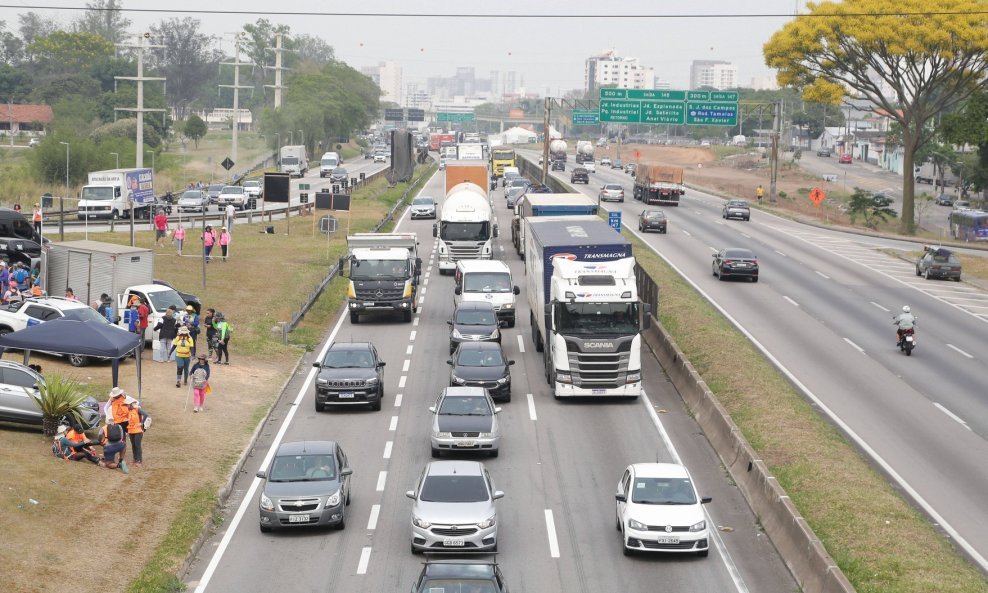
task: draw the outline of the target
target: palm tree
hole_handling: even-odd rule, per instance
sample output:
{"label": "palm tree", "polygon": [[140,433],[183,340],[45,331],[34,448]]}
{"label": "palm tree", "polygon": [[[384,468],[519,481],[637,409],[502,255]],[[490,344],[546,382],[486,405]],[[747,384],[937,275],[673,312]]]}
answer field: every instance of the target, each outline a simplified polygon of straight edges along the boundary
{"label": "palm tree", "polygon": [[88,394],[83,392],[81,384],[73,379],[60,374],[52,374],[38,384],[36,392],[27,391],[35,401],[42,413],[44,435],[50,437],[56,434],[59,423],[63,417],[70,416],[81,424],[81,416],[79,410],[84,401],[88,398]]}

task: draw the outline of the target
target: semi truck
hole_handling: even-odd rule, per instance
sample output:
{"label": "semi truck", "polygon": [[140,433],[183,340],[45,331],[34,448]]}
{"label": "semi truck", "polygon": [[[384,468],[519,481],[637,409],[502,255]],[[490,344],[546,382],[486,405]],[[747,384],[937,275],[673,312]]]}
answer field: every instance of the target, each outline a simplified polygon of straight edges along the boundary
{"label": "semi truck", "polygon": [[149,168],[125,168],[92,172],[88,174],[87,184],[82,188],[79,198],[78,215],[79,220],[102,218],[111,219],[118,219],[122,217],[130,217],[131,208],[147,208],[154,204],[153,170]]}
{"label": "semi truck", "polygon": [[526,289],[530,306],[531,336],[537,352],[543,352],[544,374],[555,398],[589,396],[635,398],[642,393],[641,340],[640,331],[648,326],[650,309],[638,300],[631,244],[602,220],[576,221],[529,218],[526,240]]}
{"label": "semi truck", "polygon": [[461,160],[447,160],[445,167],[445,192],[448,194],[453,187],[462,183],[471,183],[481,188],[488,188],[490,183],[489,172],[486,161],[469,160],[465,161]]}
{"label": "semi truck", "polygon": [[594,145],[589,141],[578,141],[576,144],[576,163],[581,164],[588,162],[594,162]]}
{"label": "semi truck", "polygon": [[438,152],[442,147],[444,142],[451,143],[455,143],[455,134],[452,132],[435,132],[430,135],[430,150]]}
{"label": "semi truck", "polygon": [[567,155],[566,153],[568,145],[563,139],[553,139],[549,145],[549,151],[550,161],[567,161]]}
{"label": "semi truck", "polygon": [[308,164],[306,147],[302,145],[281,146],[279,163],[281,173],[287,173],[291,176],[298,177],[304,177],[308,169]]}
{"label": "semi truck", "polygon": [[496,178],[500,178],[503,176],[505,167],[516,167],[516,154],[513,148],[493,145],[491,149],[491,163],[493,172]]}
{"label": "semi truck", "polygon": [[456,158],[459,160],[484,160],[484,145],[478,142],[476,143],[462,143],[457,146],[457,151]]}
{"label": "semi truck", "polygon": [[415,233],[358,233],[347,237],[349,274],[347,294],[351,324],[359,323],[361,314],[384,313],[399,313],[405,322],[411,322],[413,313],[417,311],[417,294],[422,262],[417,252],[418,241]]}
{"label": "semi truck", "polygon": [[542,217],[551,216],[556,217],[590,215],[596,216],[599,209],[597,202],[589,197],[576,193],[565,194],[527,194],[523,196],[516,202],[514,215],[512,221],[512,242],[518,254],[524,259],[525,247],[525,229],[524,220],[530,217]]}
{"label": "semi truck", "polygon": [[440,275],[454,270],[457,261],[468,259],[493,259],[493,239],[498,234],[495,217],[485,187],[471,182],[464,182],[452,186],[446,194],[442,207],[439,221],[433,225],[433,236],[440,238],[438,259]]}
{"label": "semi truck", "polygon": [[633,194],[634,199],[649,204],[662,204],[678,206],[682,195],[685,194],[684,175],[683,168],[664,165],[648,164],[640,164],[636,170]]}

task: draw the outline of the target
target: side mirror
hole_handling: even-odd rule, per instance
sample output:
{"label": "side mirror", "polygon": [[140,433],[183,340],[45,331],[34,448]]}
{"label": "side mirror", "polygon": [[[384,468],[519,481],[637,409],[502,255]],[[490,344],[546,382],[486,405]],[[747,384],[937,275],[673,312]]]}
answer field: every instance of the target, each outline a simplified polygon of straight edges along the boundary
{"label": "side mirror", "polygon": [[436,407],[434,406],[430,406],[428,409],[428,411],[432,413],[436,413]]}
{"label": "side mirror", "polygon": [[421,258],[416,258],[415,267],[415,274],[417,275],[421,274],[422,260]]}
{"label": "side mirror", "polygon": [[513,287],[513,294],[516,295],[520,295],[520,289],[517,285]]}
{"label": "side mirror", "polygon": [[437,224],[433,224],[433,228],[432,231],[433,237],[438,237],[438,226]]}
{"label": "side mirror", "polygon": [[510,360],[507,362],[508,366],[512,366],[514,365],[516,361],[514,360]]}
{"label": "side mirror", "polygon": [[502,410],[502,408],[500,407],[495,407],[494,409],[494,413],[497,414],[501,412]]}
{"label": "side mirror", "polygon": [[352,475],[353,471],[351,468],[345,468],[340,471],[340,475],[343,476],[347,476]]}
{"label": "side mirror", "polygon": [[458,286],[454,288],[454,294],[457,295],[461,295],[462,293],[462,288]]}
{"label": "side mirror", "polygon": [[319,362],[314,362],[312,366],[316,368],[321,368],[321,363]]}
{"label": "side mirror", "polygon": [[256,472],[256,476],[257,478],[266,479],[266,472],[262,470],[260,470]]}
{"label": "side mirror", "polygon": [[622,502],[626,502],[627,500],[627,496],[622,493],[617,493],[615,496],[616,501]]}
{"label": "side mirror", "polygon": [[701,504],[707,504],[711,502],[712,502],[712,497],[706,496],[708,497],[702,497],[701,500]]}
{"label": "side mirror", "polygon": [[415,492],[412,490],[410,490],[405,492],[406,497],[411,499],[415,499]]}
{"label": "side mirror", "polygon": [[544,314],[549,315],[553,312],[552,311],[551,304],[545,304],[543,308]]}
{"label": "side mirror", "polygon": [[717,256],[716,252],[715,254],[712,254],[712,258],[716,258]]}
{"label": "side mirror", "polygon": [[493,237],[497,238],[499,234],[499,230],[498,226],[494,226],[493,231]]}
{"label": "side mirror", "polygon": [[495,491],[493,495],[493,499],[495,500],[500,499],[504,497],[504,492],[502,491]]}
{"label": "side mirror", "polygon": [[453,365],[453,361],[452,359],[448,359],[446,362],[447,364],[451,366]]}
{"label": "side mirror", "polygon": [[447,325],[451,326],[453,325],[453,321],[451,320],[446,320]]}
{"label": "side mirror", "polygon": [[377,365],[378,368],[386,366],[386,363],[383,361],[379,361]]}

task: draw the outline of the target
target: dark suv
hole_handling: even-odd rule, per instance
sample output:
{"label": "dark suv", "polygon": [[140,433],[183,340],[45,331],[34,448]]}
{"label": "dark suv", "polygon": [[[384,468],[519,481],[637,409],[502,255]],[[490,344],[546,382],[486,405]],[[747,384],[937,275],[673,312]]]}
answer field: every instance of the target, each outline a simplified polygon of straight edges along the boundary
{"label": "dark suv", "polygon": [[585,184],[589,184],[589,175],[586,169],[581,167],[577,167],[571,171],[571,183],[581,182]]}
{"label": "dark suv", "polygon": [[481,591],[485,593],[508,593],[509,589],[496,562],[488,560],[464,560],[434,560],[426,562],[416,582],[412,588],[412,593],[428,593],[432,591]]}
{"label": "dark suv", "polygon": [[486,301],[463,301],[455,309],[452,318],[446,323],[450,326],[449,343],[449,350],[451,355],[460,344],[465,342],[492,341],[500,343],[501,337],[499,329],[501,325],[497,318],[497,314],[491,302]]}
{"label": "dark suv", "polygon": [[334,343],[327,352],[323,360],[312,365],[320,369],[316,380],[315,403],[315,411],[322,411],[326,405],[369,405],[374,410],[380,410],[383,397],[383,368],[386,364],[379,359],[378,353],[373,344],[365,342],[350,342],[348,343]]}

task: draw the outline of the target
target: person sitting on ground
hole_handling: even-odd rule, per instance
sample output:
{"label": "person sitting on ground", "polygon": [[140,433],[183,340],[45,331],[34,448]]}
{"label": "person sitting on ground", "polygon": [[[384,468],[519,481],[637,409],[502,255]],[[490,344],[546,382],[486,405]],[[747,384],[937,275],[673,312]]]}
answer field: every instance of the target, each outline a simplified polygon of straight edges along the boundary
{"label": "person sitting on ground", "polygon": [[63,425],[59,427],[56,437],[57,441],[57,447],[52,450],[57,451],[56,455],[68,460],[79,461],[86,460],[96,465],[100,465],[100,459],[94,447],[96,443],[88,439],[81,427],[73,425],[72,427]]}

